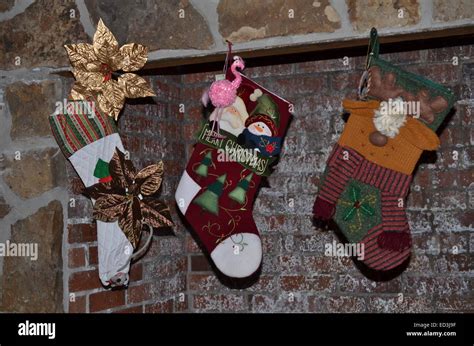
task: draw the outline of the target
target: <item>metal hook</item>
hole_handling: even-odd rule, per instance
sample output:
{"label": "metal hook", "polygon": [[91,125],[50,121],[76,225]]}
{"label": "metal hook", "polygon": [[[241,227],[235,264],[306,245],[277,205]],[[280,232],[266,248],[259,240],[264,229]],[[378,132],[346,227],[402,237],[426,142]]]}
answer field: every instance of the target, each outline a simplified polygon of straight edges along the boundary
{"label": "metal hook", "polygon": [[377,33],[377,29],[374,27],[373,26],[370,32],[370,38],[367,52],[366,59],[366,71],[369,67],[371,62],[371,60],[374,54],[374,49],[377,44],[377,37],[378,39]]}
{"label": "metal hook", "polygon": [[224,75],[226,74],[228,67],[231,54],[232,50],[232,42],[226,39],[226,42],[228,46],[228,49],[225,60],[225,64],[223,70]]}

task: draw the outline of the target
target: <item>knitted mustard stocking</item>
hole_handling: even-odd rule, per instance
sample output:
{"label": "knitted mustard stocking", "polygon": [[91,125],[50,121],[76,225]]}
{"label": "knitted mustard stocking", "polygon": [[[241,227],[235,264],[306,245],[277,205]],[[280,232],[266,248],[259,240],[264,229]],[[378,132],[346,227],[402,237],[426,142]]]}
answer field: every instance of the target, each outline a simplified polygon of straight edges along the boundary
{"label": "knitted mustard stocking", "polygon": [[313,210],[316,218],[326,220],[333,218],[347,239],[352,243],[360,243],[364,245],[364,263],[375,270],[389,270],[401,264],[410,256],[411,239],[405,209],[405,200],[409,190],[413,170],[423,150],[435,150],[439,145],[439,140],[435,133],[417,120],[407,117],[406,122],[399,130],[398,135],[393,138],[388,138],[385,145],[374,144],[373,134],[377,131],[373,122],[374,112],[380,108],[380,101],[355,101],[345,100],[342,105],[351,115],[339,140],[329,157],[324,179],[321,185]]}

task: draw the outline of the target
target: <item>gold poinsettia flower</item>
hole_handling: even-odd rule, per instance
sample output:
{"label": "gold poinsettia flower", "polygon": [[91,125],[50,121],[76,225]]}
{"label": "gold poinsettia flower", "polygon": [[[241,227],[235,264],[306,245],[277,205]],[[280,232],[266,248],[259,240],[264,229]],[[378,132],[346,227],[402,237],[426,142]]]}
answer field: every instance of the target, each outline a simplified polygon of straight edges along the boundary
{"label": "gold poinsettia flower", "polygon": [[[86,99],[94,95],[100,110],[117,120],[126,98],[134,98],[152,96],[156,96],[145,79],[131,72],[141,69],[147,61],[148,47],[134,43],[128,43],[119,48],[119,43],[100,18],[93,40],[93,44],[84,43],[64,45],[72,65],[76,82],[71,92],[71,98],[76,99]],[[126,72],[114,79],[113,74],[117,71]]]}

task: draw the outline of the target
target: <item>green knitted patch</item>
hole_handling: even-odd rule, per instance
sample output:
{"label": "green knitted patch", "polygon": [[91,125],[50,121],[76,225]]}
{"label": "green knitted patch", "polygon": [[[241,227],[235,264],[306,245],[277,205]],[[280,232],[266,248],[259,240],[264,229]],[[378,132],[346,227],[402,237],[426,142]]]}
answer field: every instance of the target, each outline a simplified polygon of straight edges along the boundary
{"label": "green knitted patch", "polygon": [[337,203],[334,219],[337,224],[350,243],[355,243],[361,241],[366,235],[369,230],[382,222],[381,211],[381,198],[380,191],[374,187],[355,180],[351,178],[342,193]]}

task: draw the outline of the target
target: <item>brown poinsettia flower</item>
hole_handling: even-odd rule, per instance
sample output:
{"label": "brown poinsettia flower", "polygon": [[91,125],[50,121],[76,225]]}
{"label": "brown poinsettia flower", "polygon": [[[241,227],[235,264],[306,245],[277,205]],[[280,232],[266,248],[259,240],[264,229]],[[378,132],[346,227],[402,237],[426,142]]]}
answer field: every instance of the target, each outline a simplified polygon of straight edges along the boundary
{"label": "brown poinsettia flower", "polygon": [[138,244],[143,225],[143,223],[155,228],[173,226],[169,208],[154,196],[161,186],[163,171],[163,164],[161,160],[158,164],[151,165],[141,170],[137,173],[131,161],[126,159],[124,153],[117,149],[109,164],[109,171],[112,179],[108,182],[95,184],[86,189],[86,194],[95,200],[93,215],[95,219],[106,222],[113,222],[118,221],[120,227],[135,249]]}

